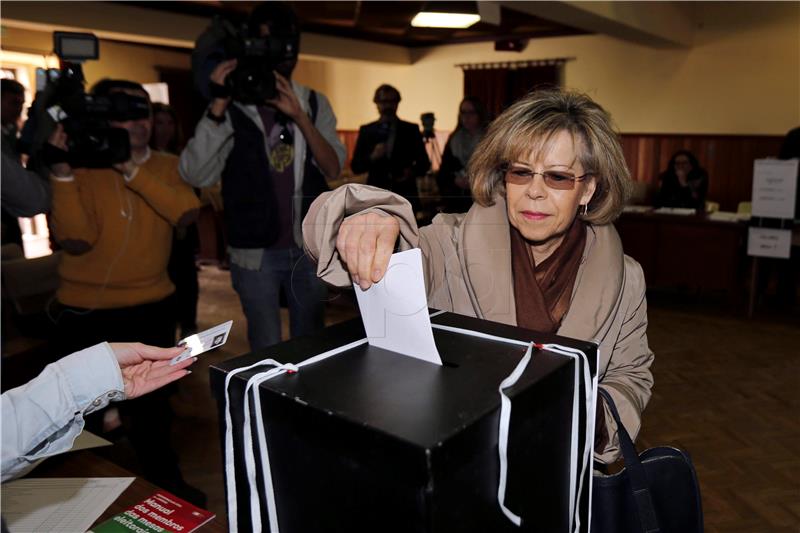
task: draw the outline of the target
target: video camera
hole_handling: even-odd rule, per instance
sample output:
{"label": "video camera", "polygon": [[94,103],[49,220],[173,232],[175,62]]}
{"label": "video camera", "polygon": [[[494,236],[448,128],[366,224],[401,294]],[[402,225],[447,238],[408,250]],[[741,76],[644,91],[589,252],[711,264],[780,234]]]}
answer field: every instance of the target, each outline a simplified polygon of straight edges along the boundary
{"label": "video camera", "polygon": [[425,113],[421,114],[420,118],[422,126],[422,135],[425,140],[435,138],[435,132],[434,128],[435,122],[435,117],[434,113],[430,112]]}
{"label": "video camera", "polygon": [[265,100],[274,98],[277,92],[275,76],[273,72],[280,63],[295,59],[298,53],[299,35],[288,35],[253,36],[253,32],[246,24],[238,32],[228,38],[225,44],[228,57],[238,59],[237,68],[227,77],[227,83],[231,90],[233,98],[245,104],[260,104]]}
{"label": "video camera", "polygon": [[215,17],[210,28],[198,39],[193,58],[193,67],[198,88],[203,95],[210,98],[208,91],[208,79],[213,68],[222,61],[230,59],[237,59],[237,68],[226,78],[226,85],[233,99],[244,104],[262,104],[266,100],[274,98],[277,93],[274,72],[280,64],[297,59],[299,47],[299,32],[277,28],[274,34],[262,37],[259,27],[250,21],[237,25],[228,20]]}
{"label": "video camera", "polygon": [[61,61],[61,69],[37,70],[37,90],[43,91],[43,104],[46,111],[55,122],[62,124],[68,139],[67,162],[74,168],[104,168],[127,161],[131,157],[129,135],[126,129],[110,127],[109,121],[126,121],[146,118],[151,114],[148,99],[119,92],[102,97],[85,93],[82,61],[99,59],[99,43],[95,36],[88,33],[54,32],[54,51]]}

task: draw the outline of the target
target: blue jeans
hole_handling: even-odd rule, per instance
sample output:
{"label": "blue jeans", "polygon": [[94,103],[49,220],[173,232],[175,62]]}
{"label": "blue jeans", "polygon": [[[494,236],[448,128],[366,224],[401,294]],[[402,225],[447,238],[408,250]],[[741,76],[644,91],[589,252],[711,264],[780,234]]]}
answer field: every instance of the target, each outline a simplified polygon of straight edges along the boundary
{"label": "blue jeans", "polygon": [[260,270],[249,270],[231,262],[231,276],[233,286],[239,296],[247,320],[248,340],[252,351],[257,351],[281,342],[280,291],[282,287],[288,301],[290,316],[290,333],[292,337],[310,334],[324,328],[324,308],[327,297],[327,289],[324,283],[317,278],[315,266],[298,246],[286,249],[264,250]]}

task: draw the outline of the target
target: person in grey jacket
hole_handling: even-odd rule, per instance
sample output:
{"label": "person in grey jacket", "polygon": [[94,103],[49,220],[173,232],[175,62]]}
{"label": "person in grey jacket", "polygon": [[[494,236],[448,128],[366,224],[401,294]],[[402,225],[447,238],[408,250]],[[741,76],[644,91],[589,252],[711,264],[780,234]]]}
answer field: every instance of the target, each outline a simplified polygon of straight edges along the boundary
{"label": "person in grey jacket", "polygon": [[21,234],[16,217],[31,217],[49,210],[51,205],[51,193],[48,181],[22,166],[18,149],[17,126],[24,106],[24,88],[18,81],[3,78],[0,82],[1,94],[0,99],[1,107],[0,118],[2,122],[2,161],[0,190],[2,214],[2,243],[13,242],[22,245]]}
{"label": "person in grey jacket", "polygon": [[[233,287],[239,295],[248,324],[248,339],[252,350],[261,349],[281,341],[279,297],[282,289],[288,301],[291,321],[290,330],[292,336],[307,334],[322,328],[326,286],[316,278],[314,267],[302,250],[301,219],[315,197],[329,188],[327,182],[338,177],[345,159],[345,148],[336,135],[336,119],[326,96],[290,80],[297,61],[297,55],[280,63],[275,68],[277,96],[257,105],[233,101],[226,93],[226,79],[238,68],[235,58],[221,62],[211,71],[210,82],[212,100],[205,117],[198,123],[193,137],[181,154],[180,171],[184,180],[196,187],[207,187],[221,181]],[[259,29],[262,36],[276,34],[297,36],[299,30],[296,16],[287,5],[278,1],[258,5],[250,17],[250,27]]]}

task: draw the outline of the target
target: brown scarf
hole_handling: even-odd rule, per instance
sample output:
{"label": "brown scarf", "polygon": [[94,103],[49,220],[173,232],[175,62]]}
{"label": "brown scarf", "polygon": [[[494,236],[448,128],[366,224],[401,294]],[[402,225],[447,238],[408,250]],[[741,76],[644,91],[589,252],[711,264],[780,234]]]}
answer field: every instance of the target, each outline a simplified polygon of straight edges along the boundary
{"label": "brown scarf", "polygon": [[517,320],[517,325],[524,328],[547,333],[556,333],[568,309],[585,245],[586,235],[586,224],[576,218],[558,248],[541,265],[535,265],[526,240],[518,230],[511,225],[511,239],[512,269]]}

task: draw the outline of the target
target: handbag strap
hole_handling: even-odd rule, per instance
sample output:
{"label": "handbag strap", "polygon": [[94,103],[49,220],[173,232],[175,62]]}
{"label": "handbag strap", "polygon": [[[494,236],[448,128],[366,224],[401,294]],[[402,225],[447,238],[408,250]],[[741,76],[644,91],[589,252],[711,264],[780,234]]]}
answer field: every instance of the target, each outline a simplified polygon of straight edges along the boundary
{"label": "handbag strap", "polygon": [[[621,421],[616,405],[610,395],[605,389],[598,387],[598,394],[602,397],[609,408],[616,423],[620,445],[633,496],[635,501],[643,533],[659,533],[660,529],[654,507],[647,477],[633,442]],[[602,407],[598,403],[598,408]]]}

